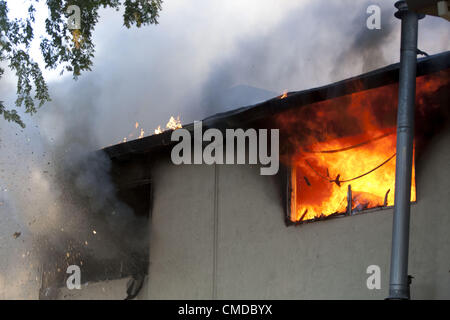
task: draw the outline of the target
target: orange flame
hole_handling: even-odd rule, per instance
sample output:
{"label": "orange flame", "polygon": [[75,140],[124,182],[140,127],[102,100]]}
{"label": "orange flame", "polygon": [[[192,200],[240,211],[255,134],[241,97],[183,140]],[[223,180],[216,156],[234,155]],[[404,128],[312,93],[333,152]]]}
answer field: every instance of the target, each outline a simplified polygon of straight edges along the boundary
{"label": "orange flame", "polygon": [[[176,119],[172,116],[171,116],[166,126],[166,129],[175,130],[182,127],[179,115]],[[133,137],[137,136],[138,140],[144,137],[145,136],[145,132],[143,128],[141,127],[139,133],[131,133],[127,135],[129,136],[122,138],[124,139],[118,142],[120,143],[127,142],[127,140]],[[164,130],[160,128],[162,127],[158,125],[158,128],[154,130],[154,134],[159,134],[163,132]],[[138,129],[140,125],[136,120],[135,125],[134,124],[135,129]]]}
{"label": "orange flame", "polygon": [[[371,134],[364,134],[356,136],[336,139],[311,145],[305,150],[300,151],[295,158],[294,164],[296,168],[294,182],[296,186],[295,209],[290,218],[294,221],[303,221],[346,211],[348,203],[348,185],[351,185],[352,205],[352,210],[361,211],[362,209],[394,205],[396,135],[379,131]],[[414,165],[413,165],[411,195],[411,201],[415,201],[416,195]],[[359,143],[370,139],[375,139],[369,143],[363,145]],[[352,149],[347,147],[360,144]],[[310,150],[321,151],[315,152]]]}
{"label": "orange flame", "polygon": [[[166,129],[172,130],[176,130],[177,129],[182,128],[182,126],[179,115],[176,119],[172,116],[171,116],[167,124],[166,125]],[[164,130],[161,129],[161,126],[158,126],[158,128],[154,130],[155,135],[156,134],[159,134],[163,132]]]}
{"label": "orange flame", "polygon": [[171,116],[168,123],[166,124],[166,128],[173,130],[175,130],[179,128],[182,128],[181,121],[180,123],[179,115],[176,120],[173,116]]}
{"label": "orange flame", "polygon": [[[286,137],[282,142],[284,151],[281,155],[281,160],[291,168],[291,220],[295,222],[304,221],[346,212],[350,199],[352,212],[376,207],[393,206],[395,197],[396,120],[398,97],[398,84],[392,84],[315,103],[286,111],[275,116],[277,124]],[[450,84],[450,69],[417,78],[416,103],[416,114],[421,120],[417,126],[414,142],[414,155],[416,147],[423,148],[426,138],[435,126],[438,115],[446,110],[445,98]],[[415,165],[413,156],[411,192],[411,201],[416,201]]]}
{"label": "orange flame", "polygon": [[159,134],[163,132],[163,129],[162,131],[161,126],[158,126],[158,128],[154,130],[155,135],[156,134]]}

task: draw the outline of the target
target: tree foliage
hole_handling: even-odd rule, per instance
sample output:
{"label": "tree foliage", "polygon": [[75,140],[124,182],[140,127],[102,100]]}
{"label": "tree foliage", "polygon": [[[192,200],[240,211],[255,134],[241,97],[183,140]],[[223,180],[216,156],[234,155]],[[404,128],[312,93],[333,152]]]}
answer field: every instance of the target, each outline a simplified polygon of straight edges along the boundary
{"label": "tree foliage", "polygon": [[[46,101],[50,101],[48,88],[39,65],[33,59],[30,55],[30,45],[34,37],[33,26],[35,19],[35,2],[45,1],[49,11],[49,16],[45,22],[46,33],[40,40],[40,49],[47,69],[55,69],[61,66],[61,74],[65,72],[71,72],[75,80],[84,71],[91,70],[96,45],[92,42],[92,34],[99,18],[98,9],[110,7],[118,10],[123,9],[123,24],[128,28],[134,26],[139,27],[151,24],[157,24],[162,0],[28,0],[29,4],[27,17],[20,19],[9,19],[7,1],[0,0],[0,63],[6,61],[8,66],[15,74],[17,78],[17,97],[15,103],[15,107],[25,106],[25,113],[34,114]],[[65,11],[71,5],[76,5],[80,8],[81,18],[80,30],[68,30],[67,19],[70,14]],[[0,100],[0,112],[6,120],[16,122],[21,126],[25,126],[15,109],[7,109],[4,103]],[[5,71],[0,66],[0,79]]]}

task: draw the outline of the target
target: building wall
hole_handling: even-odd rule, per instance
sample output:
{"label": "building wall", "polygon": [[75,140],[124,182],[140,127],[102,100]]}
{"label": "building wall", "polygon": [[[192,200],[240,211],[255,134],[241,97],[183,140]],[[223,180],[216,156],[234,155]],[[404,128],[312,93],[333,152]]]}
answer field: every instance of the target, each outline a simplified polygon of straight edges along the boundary
{"label": "building wall", "polygon": [[[154,187],[154,199],[151,223],[149,277],[140,298],[157,299],[328,299],[384,299],[388,294],[392,217],[393,209],[387,209],[291,227],[286,227],[283,220],[284,210],[279,185],[274,177],[260,175],[258,166],[247,165],[188,165],[176,166],[170,163],[170,158],[159,159],[152,168]],[[414,276],[411,293],[413,299],[450,299],[450,135],[450,130],[433,139],[416,167],[417,203],[412,205],[409,273]],[[381,290],[368,290],[366,268],[373,264],[381,266]]]}
{"label": "building wall", "polygon": [[123,278],[121,279],[109,280],[97,282],[86,283],[82,284],[80,289],[74,289],[70,290],[65,287],[60,288],[57,295],[56,299],[61,300],[124,300],[127,296],[127,284],[130,278]]}

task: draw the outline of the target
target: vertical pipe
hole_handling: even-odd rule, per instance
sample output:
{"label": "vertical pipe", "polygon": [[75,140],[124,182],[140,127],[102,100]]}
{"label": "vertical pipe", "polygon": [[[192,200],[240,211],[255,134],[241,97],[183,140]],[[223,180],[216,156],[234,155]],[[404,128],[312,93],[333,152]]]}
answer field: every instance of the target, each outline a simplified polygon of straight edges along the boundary
{"label": "vertical pipe", "polygon": [[417,40],[419,14],[408,10],[407,5],[405,1],[400,1],[395,4],[399,11],[394,15],[401,19],[401,48],[398,103],[397,128],[395,198],[392,239],[392,244],[390,274],[389,299],[409,299],[410,297],[408,278],[408,259],[410,212],[410,203],[413,149],[414,123],[415,86],[416,76]]}
{"label": "vertical pipe", "polygon": [[348,185],[347,200],[347,210],[346,214],[348,215],[352,215],[352,193],[351,184]]}

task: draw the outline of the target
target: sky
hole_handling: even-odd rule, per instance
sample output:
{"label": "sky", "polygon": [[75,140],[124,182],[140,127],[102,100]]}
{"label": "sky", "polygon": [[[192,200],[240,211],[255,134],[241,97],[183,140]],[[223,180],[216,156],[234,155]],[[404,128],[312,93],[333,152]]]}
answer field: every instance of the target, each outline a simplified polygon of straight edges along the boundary
{"label": "sky", "polygon": [[[27,127],[23,129],[0,118],[0,257],[0,297],[37,297],[32,289],[38,285],[39,271],[34,258],[33,240],[36,236],[62,229],[71,230],[64,222],[65,214],[78,210],[76,204],[69,206],[59,200],[62,192],[54,177],[58,164],[66,165],[66,160],[122,141],[124,137],[138,137],[141,128],[149,135],[160,125],[164,127],[171,116],[180,117],[182,123],[187,123],[242,106],[229,104],[226,96],[243,91],[242,103],[253,103],[262,97],[253,96],[254,90],[235,91],[236,87],[257,88],[266,93],[265,97],[276,96],[286,90],[297,91],[324,85],[379,68],[399,61],[400,21],[393,17],[395,1],[339,0],[173,0],[163,3],[158,25],[127,29],[123,25],[121,14],[113,10],[101,9],[99,22],[94,32],[96,50],[92,72],[86,72],[76,81],[69,75],[59,76],[58,71],[44,71],[52,101],[45,104],[34,116],[22,115]],[[450,50],[450,24],[441,18],[427,17],[420,21],[418,47],[431,54]],[[15,99],[16,76],[7,70],[0,82],[0,98],[10,107]],[[366,28],[367,7],[373,3],[381,7],[381,30],[370,30]],[[8,4],[12,16],[19,16],[26,11],[28,0],[9,0]],[[42,33],[47,10],[42,4],[36,15],[36,33]],[[42,64],[37,41],[33,45],[33,58]],[[21,231],[21,238],[13,239],[12,233]]]}

